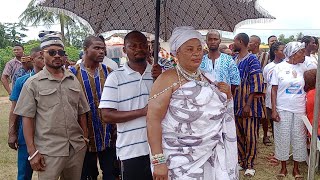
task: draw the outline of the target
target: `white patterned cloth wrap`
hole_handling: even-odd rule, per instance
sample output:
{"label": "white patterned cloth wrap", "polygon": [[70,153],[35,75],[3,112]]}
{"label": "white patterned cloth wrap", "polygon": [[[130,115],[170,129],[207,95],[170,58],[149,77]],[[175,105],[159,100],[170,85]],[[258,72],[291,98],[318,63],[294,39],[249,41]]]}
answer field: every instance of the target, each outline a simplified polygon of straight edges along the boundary
{"label": "white patterned cloth wrap", "polygon": [[169,170],[169,179],[176,180],[232,180],[239,179],[239,172],[237,168],[238,161],[237,152],[237,143],[233,107],[233,101],[227,101],[226,95],[220,92],[214,85],[204,86],[197,85],[193,80],[183,85],[177,90],[172,95],[167,113],[162,123],[162,128],[163,134],[162,139],[164,155],[167,159],[167,163]]}

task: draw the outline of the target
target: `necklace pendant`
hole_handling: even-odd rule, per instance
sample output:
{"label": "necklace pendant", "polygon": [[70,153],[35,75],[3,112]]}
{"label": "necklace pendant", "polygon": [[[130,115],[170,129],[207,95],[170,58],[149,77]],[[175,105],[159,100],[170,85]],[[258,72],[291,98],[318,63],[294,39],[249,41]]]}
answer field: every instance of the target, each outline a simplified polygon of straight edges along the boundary
{"label": "necklace pendant", "polygon": [[209,83],[207,82],[200,81],[196,81],[196,84],[200,86],[205,87],[209,86]]}

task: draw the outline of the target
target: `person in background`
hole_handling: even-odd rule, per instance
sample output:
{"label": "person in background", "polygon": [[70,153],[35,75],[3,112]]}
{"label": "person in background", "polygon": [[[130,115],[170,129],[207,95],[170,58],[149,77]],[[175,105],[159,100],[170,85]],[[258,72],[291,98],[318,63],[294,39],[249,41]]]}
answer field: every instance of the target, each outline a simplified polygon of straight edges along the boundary
{"label": "person in background", "polygon": [[317,69],[317,65],[318,63],[317,59],[312,56],[311,57],[311,53],[315,51],[317,47],[315,43],[315,39],[311,36],[304,36],[301,41],[303,43],[305,43],[305,59],[304,63],[307,68],[310,69]]}
{"label": "person in background", "polygon": [[[317,71],[316,69],[312,69],[305,72],[304,73],[305,86],[304,89],[307,94],[306,95],[306,113],[309,120],[311,124],[313,123],[314,107],[316,91],[316,81]],[[320,141],[320,124],[319,122],[318,129],[318,137]]]}
{"label": "person in background", "polygon": [[292,174],[295,179],[303,179],[299,169],[299,162],[303,162],[307,160],[306,129],[302,118],[305,114],[306,110],[306,94],[304,90],[304,86],[305,84],[303,76],[304,73],[307,69],[303,62],[305,59],[305,44],[298,42],[290,42],[284,48],[285,59],[274,68],[270,84],[272,85],[271,95],[272,111],[272,118],[274,122],[274,132],[275,154],[275,158],[281,162],[281,169],[276,178],[285,178],[288,173],[287,168],[287,161],[289,160],[290,148],[290,144],[292,147],[294,165]]}
{"label": "person in background", "polygon": [[132,31],[125,36],[123,52],[126,53],[129,61],[122,67],[112,72],[106,80],[102,94],[99,107],[101,110],[102,118],[105,123],[117,125],[117,138],[116,145],[117,155],[121,161],[122,165],[122,178],[125,180],[153,180],[150,167],[149,146],[147,141],[146,118],[148,105],[148,99],[154,79],[155,79],[163,72],[159,64],[151,65],[146,61],[149,54],[147,39],[145,35],[138,31]]}
{"label": "person in background", "polygon": [[240,83],[240,78],[239,71],[236,64],[232,58],[232,57],[219,51],[219,46],[221,42],[221,36],[219,32],[215,30],[211,30],[207,33],[206,38],[206,43],[208,47],[209,51],[209,53],[203,56],[202,61],[200,67],[201,70],[205,72],[208,78],[213,82],[217,81],[218,82],[224,82],[231,86],[231,89],[234,94],[235,89]]}
{"label": "person in background", "polygon": [[[250,38],[249,42],[248,47],[249,52],[256,55],[258,58],[261,64],[262,72],[264,68],[268,63],[269,61],[269,57],[270,51],[269,53],[260,51],[260,47],[261,41],[260,37],[255,35],[252,35]],[[262,118],[261,121],[263,129],[263,144],[267,146],[271,146],[272,144],[272,143],[268,135],[268,131],[269,123],[266,116],[266,118]],[[265,99],[264,94],[261,96],[254,97],[256,98],[260,98]],[[263,109],[265,109],[265,100],[263,100]]]}
{"label": "person in background", "polygon": [[18,150],[18,155],[17,159],[18,171],[17,180],[31,180],[33,171],[30,164],[28,160],[28,153],[26,144],[23,133],[22,118],[19,116],[13,113],[14,110],[23,86],[27,79],[37,73],[41,71],[44,66],[43,58],[40,52],[41,52],[40,47],[36,47],[31,50],[30,60],[33,64],[33,71],[29,74],[27,74],[17,79],[10,96],[10,100],[12,103],[10,111],[9,122],[8,144],[10,148]]}
{"label": "person in background", "polygon": [[81,176],[81,172],[86,151],[87,131],[86,114],[90,109],[79,82],[73,74],[64,68],[62,57],[65,56],[64,46],[61,35],[57,33],[51,33],[42,35],[40,46],[45,65],[44,69],[28,79],[24,85],[13,113],[23,117],[23,131],[29,156],[28,159],[33,170],[38,171],[38,180],[57,180],[60,179],[79,180]]}
{"label": "person in background", "polygon": [[[173,62],[168,58],[170,58],[169,55],[166,55],[160,51],[163,51],[161,47],[160,46],[160,42],[158,45],[159,48],[158,53],[158,64],[162,67],[163,71],[170,69],[174,67]],[[150,52],[150,61],[149,63],[153,64],[154,62],[154,46],[155,40],[153,40],[151,41]]]}
{"label": "person in background", "polygon": [[22,45],[18,44],[17,44],[13,46],[13,51],[15,58],[14,58],[8,62],[6,64],[2,74],[1,79],[3,85],[9,95],[11,95],[10,80],[13,88],[14,82],[14,76],[19,70],[22,66],[21,59],[23,57],[24,53],[24,48]]}
{"label": "person in background", "polygon": [[278,40],[277,36],[273,35],[272,35],[268,37],[268,42],[269,50],[270,50],[272,45],[276,42],[278,42]]}
{"label": "person in background", "polygon": [[319,39],[317,37],[313,37],[315,41],[315,46],[316,46],[314,50],[312,51],[310,56],[315,59],[316,59],[318,63],[318,57],[319,43]]}
{"label": "person in background", "polygon": [[21,59],[21,61],[22,67],[13,75],[12,80],[14,83],[11,84],[14,86],[16,80],[20,77],[24,76],[26,74],[32,73],[31,72],[33,68],[33,66],[30,56],[23,56]]}
{"label": "person in background", "polygon": [[272,112],[271,95],[271,88],[272,90],[271,80],[273,72],[274,69],[277,64],[281,63],[285,56],[283,52],[284,48],[285,48],[285,44],[281,42],[277,42],[272,44],[270,51],[270,58],[271,62],[270,63],[266,65],[263,71],[264,82],[267,88],[265,97],[265,101],[267,113],[267,118],[269,122],[270,122],[272,126],[272,131],[273,129],[273,122],[271,116]]}
{"label": "person in background", "polygon": [[103,64],[107,67],[112,68],[110,69],[115,70],[119,68],[118,63],[111,59],[107,57],[107,51],[104,37],[101,35],[99,37],[105,45],[105,56],[102,62],[102,64]]}
{"label": "person in background", "polygon": [[[269,60],[269,53],[260,51],[260,47],[261,41],[260,37],[256,35],[251,35],[250,38],[249,42],[248,47],[249,52],[256,55],[257,56],[259,61],[260,61],[262,70],[263,70],[266,65],[268,64]],[[271,46],[270,47],[271,49]]]}
{"label": "person in background", "polygon": [[241,83],[236,89],[234,97],[235,114],[237,131],[238,145],[238,152],[240,169],[245,169],[244,176],[254,176],[255,172],[254,165],[257,154],[257,148],[258,130],[260,119],[265,118],[265,111],[263,108],[264,98],[255,98],[255,96],[263,95],[265,91],[262,72],[261,68],[261,64],[258,59],[256,55],[249,53],[248,49],[249,37],[246,33],[241,33],[236,35],[234,39],[234,51],[239,52],[234,58],[238,66],[240,74]]}
{"label": "person in background", "polygon": [[219,51],[222,53],[224,53],[228,55],[232,56],[232,50],[227,47],[229,46],[222,44],[220,44],[219,47]]}

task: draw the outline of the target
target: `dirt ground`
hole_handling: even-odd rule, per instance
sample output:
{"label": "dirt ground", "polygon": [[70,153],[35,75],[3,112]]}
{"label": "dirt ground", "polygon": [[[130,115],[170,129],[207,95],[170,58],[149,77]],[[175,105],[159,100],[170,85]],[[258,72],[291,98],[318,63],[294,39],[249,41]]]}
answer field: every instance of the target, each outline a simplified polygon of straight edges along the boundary
{"label": "dirt ground", "polygon": [[[16,163],[16,152],[10,149],[7,145],[7,140],[8,118],[9,110],[11,105],[7,97],[0,97],[0,173],[0,180],[12,180],[16,179],[17,170]],[[240,172],[241,175],[240,179],[265,180],[271,180],[276,179],[276,175],[280,170],[280,166],[272,167],[268,162],[266,158],[269,154],[273,152],[274,148],[273,146],[266,146],[262,144],[262,137],[259,138],[258,155],[256,165],[256,175],[252,178],[243,178],[243,171]],[[293,162],[291,159],[288,163],[288,171],[289,173],[285,180],[293,180],[292,172]],[[302,173],[305,178],[303,179],[307,179],[307,164],[303,163],[300,167]],[[320,176],[319,171],[315,179],[320,180]],[[35,172],[33,179],[37,179]],[[101,179],[101,176],[98,177]]]}

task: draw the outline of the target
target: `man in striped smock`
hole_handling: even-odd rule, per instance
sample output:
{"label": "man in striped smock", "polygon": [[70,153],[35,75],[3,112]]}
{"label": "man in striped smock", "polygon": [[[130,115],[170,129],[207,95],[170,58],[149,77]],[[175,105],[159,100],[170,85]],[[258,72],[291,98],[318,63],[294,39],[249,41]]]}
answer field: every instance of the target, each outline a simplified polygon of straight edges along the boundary
{"label": "man in striped smock", "polygon": [[146,61],[148,54],[148,47],[147,38],[140,31],[132,31],[125,36],[124,41],[124,53],[126,53],[129,61],[122,67],[112,72],[106,81],[102,95],[99,108],[102,108],[103,120],[108,123],[112,123],[117,124],[117,140],[116,145],[117,155],[121,161],[122,165],[122,175],[124,180],[152,180],[152,176],[150,168],[149,148],[147,140],[146,121],[147,105],[150,91],[153,84],[153,79],[157,77],[161,74],[162,70],[160,66],[156,64],[152,66]]}
{"label": "man in striped smock", "polygon": [[234,102],[237,133],[238,145],[238,157],[240,165],[243,169],[246,169],[245,174],[247,176],[254,176],[255,172],[254,167],[254,161],[256,157],[258,131],[259,119],[265,117],[264,111],[262,106],[263,100],[262,98],[253,98],[256,96],[264,93],[263,74],[262,76],[261,66],[259,61],[255,55],[248,52],[248,47],[249,39],[248,35],[244,33],[239,33],[234,39],[234,49],[240,53],[234,57],[239,69],[241,82],[235,92]]}
{"label": "man in striped smock", "polygon": [[[255,35],[251,35],[253,36],[250,36],[250,40],[248,46],[248,50],[253,54],[255,54],[260,62],[262,71],[263,71],[264,67],[269,63],[269,53],[260,51],[260,47],[261,41],[260,37]],[[268,119],[266,118],[262,118],[261,121],[263,129],[263,142],[266,146],[270,146],[273,144],[268,136],[268,124],[269,126]],[[265,98],[264,94],[254,97],[257,98],[261,98],[265,99]],[[263,100],[263,108],[266,109],[265,100]]]}
{"label": "man in striped smock", "polygon": [[103,180],[115,180],[116,176],[114,166],[116,159],[115,149],[114,144],[115,138],[112,131],[116,129],[113,125],[104,123],[102,119],[101,112],[98,108],[101,97],[103,86],[108,75],[112,70],[101,63],[105,57],[106,47],[103,40],[99,37],[93,36],[88,36],[84,41],[83,45],[84,51],[83,61],[70,69],[79,81],[85,94],[91,110],[86,114],[88,127],[88,147],[85,158],[82,171],[82,180],[92,179],[92,180],[96,179],[99,174],[97,166],[97,157],[99,160],[100,167],[103,175]]}

